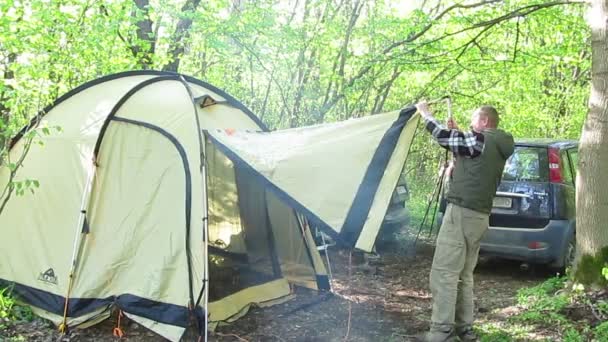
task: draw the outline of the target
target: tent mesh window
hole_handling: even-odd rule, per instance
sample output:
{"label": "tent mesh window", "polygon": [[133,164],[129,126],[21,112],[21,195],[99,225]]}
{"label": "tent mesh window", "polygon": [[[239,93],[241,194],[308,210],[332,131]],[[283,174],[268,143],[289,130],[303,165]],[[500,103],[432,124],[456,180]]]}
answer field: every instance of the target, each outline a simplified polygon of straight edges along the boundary
{"label": "tent mesh window", "polygon": [[252,180],[250,175],[237,167],[220,152],[211,145],[208,145],[207,155],[208,165],[209,237],[209,275],[210,279],[209,300],[215,301],[249,287],[265,283],[281,277],[281,270],[276,253],[274,237],[268,213],[266,194],[264,186]]}

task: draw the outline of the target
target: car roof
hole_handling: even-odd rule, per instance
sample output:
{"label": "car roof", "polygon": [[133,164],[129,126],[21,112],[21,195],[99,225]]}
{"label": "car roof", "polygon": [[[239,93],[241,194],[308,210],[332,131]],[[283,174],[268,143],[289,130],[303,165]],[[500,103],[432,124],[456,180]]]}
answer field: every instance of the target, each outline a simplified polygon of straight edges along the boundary
{"label": "car roof", "polygon": [[576,147],[578,146],[578,140],[560,139],[552,139],[544,138],[546,139],[527,138],[515,139],[515,145],[518,146],[544,147],[550,147],[562,149]]}

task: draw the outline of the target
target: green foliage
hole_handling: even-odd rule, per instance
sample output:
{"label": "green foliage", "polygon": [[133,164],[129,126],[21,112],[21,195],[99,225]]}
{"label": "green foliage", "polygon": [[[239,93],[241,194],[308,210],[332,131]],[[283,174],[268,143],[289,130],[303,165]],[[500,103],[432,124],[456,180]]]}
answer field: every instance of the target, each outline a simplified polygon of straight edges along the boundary
{"label": "green foliage", "polygon": [[600,324],[593,329],[595,340],[600,341],[608,341],[608,321]]}
{"label": "green foliage", "polygon": [[[562,340],[574,342],[591,340],[598,341],[608,340],[608,324],[602,322],[594,327],[593,322],[604,319],[608,313],[608,303],[602,299],[598,300],[580,284],[574,284],[571,291],[567,291],[570,279],[563,277],[553,277],[536,286],[519,290],[517,296],[517,301],[520,312],[498,326],[491,324],[484,324],[478,330],[482,341],[505,341],[526,339],[531,331],[539,327],[543,330],[549,329],[560,336]],[[571,310],[579,310],[575,317],[570,314]]]}
{"label": "green foliage", "polygon": [[403,5],[396,1],[344,3],[338,6],[326,0],[306,0],[307,12],[300,8],[292,9],[268,0],[239,3],[238,7],[227,1],[210,1],[198,7],[195,12],[181,12],[182,3],[159,0],[150,1],[148,12],[135,9],[132,1],[125,0],[96,4],[73,0],[50,4],[42,0],[26,2],[4,2],[0,7],[3,67],[16,75],[3,81],[12,87],[6,96],[12,113],[21,106],[27,118],[58,95],[87,80],[110,73],[140,67],[141,52],[149,47],[150,41],[138,38],[136,31],[138,22],[149,19],[153,25],[151,67],[158,69],[169,61],[176,21],[186,17],[192,20],[189,38],[183,43],[186,48],[181,58],[180,71],[206,80],[225,89],[244,101],[273,128],[336,120],[399,108],[423,96],[432,97],[453,94],[457,119],[465,124],[472,109],[485,102],[496,104],[505,114],[505,126],[520,136],[578,136],[586,108],[590,57],[586,39],[588,32],[582,14],[583,6],[571,5],[548,7],[514,19],[476,26],[528,5],[529,1],[516,1],[449,11],[436,21],[434,10],[443,11],[453,4],[448,2],[408,11],[399,10]]}
{"label": "green foliage", "polygon": [[607,316],[608,316],[608,302],[606,301],[599,301],[597,304],[597,308],[600,315]]}
{"label": "green foliage", "polygon": [[14,322],[25,321],[31,321],[34,317],[33,313],[29,307],[22,306],[17,304],[10,294],[10,288],[0,288],[0,331],[5,328],[10,324]]}
{"label": "green foliage", "polygon": [[[131,0],[100,2],[32,0],[27,2],[5,1],[0,4],[0,149],[0,165],[5,158],[5,142],[24,126],[30,118],[60,95],[89,80],[112,73],[141,68],[160,69],[173,59],[170,51],[181,45],[179,71],[197,77],[226,90],[251,108],[271,129],[333,121],[399,109],[424,97],[434,98],[449,94],[453,97],[455,119],[465,127],[473,108],[486,103],[496,105],[503,115],[502,126],[518,137],[552,137],[577,138],[586,112],[590,73],[590,49],[587,39],[589,32],[583,17],[584,6],[577,4],[546,6],[523,13],[517,10],[538,4],[521,0],[450,9],[454,2],[426,3],[419,8],[396,1],[333,2],[326,0],[305,0],[292,9],[284,2],[265,0],[235,4],[224,0],[205,1],[193,11],[182,11],[183,2],[151,0],[145,9],[138,9]],[[422,130],[406,167],[412,194],[411,206],[415,224],[433,188],[441,152]],[[189,18],[192,24],[184,41],[176,42],[174,34],[179,20]],[[139,36],[139,24],[147,20],[151,23],[151,31]],[[446,107],[438,104],[435,108],[441,120],[445,117]],[[503,16],[513,19],[492,21]]]}
{"label": "green foliage", "polygon": [[6,288],[2,288],[4,289],[0,289],[0,320],[8,319],[11,318],[14,304],[14,300],[8,295],[8,289]]}
{"label": "green foliage", "polygon": [[571,301],[569,294],[564,291],[558,291],[564,289],[566,277],[552,277],[541,284],[530,288],[524,288],[518,291],[517,298],[518,305],[523,309],[523,312],[511,318],[512,321],[550,325],[564,326],[568,326],[568,320],[561,312]]}
{"label": "green foliage", "polygon": [[559,277],[555,276],[557,277],[552,277],[546,280],[542,283],[534,287],[529,288],[525,288],[518,291],[518,299],[521,305],[528,297],[541,297],[547,295],[552,295],[556,292],[564,288],[566,283],[567,278],[562,276],[563,277]]}
{"label": "green foliage", "polygon": [[566,342],[583,342],[587,340],[575,329],[573,328],[569,328],[565,330],[563,337],[563,341]]}

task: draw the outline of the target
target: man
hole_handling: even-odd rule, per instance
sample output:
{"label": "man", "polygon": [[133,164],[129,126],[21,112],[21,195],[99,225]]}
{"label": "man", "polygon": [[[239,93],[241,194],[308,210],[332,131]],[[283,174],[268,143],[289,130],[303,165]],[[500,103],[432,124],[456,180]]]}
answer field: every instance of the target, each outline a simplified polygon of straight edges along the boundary
{"label": "man", "polygon": [[491,106],[483,106],[474,111],[471,121],[471,131],[462,131],[450,120],[447,128],[441,125],[434,117],[427,103],[422,102],[415,105],[426,122],[426,128],[440,145],[455,154],[453,169],[449,171],[448,186],[445,195],[448,204],[438,236],[430,277],[430,286],[433,297],[433,304],[430,331],[417,339],[428,342],[455,341],[457,336],[463,341],[473,341],[477,339],[472,329],[473,317],[473,272],[477,262],[481,239],[488,228],[493,199],[501,178],[505,163],[514,150],[513,137],[508,133],[497,128],[499,123],[499,113]]}

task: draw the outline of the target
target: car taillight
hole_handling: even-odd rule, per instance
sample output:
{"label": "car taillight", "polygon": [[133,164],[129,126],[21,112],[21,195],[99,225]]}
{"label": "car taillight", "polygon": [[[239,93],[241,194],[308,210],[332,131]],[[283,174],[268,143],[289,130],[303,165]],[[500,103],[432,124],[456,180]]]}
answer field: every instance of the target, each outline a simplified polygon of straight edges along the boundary
{"label": "car taillight", "polygon": [[547,243],[535,241],[529,243],[528,246],[529,249],[543,249],[548,247]]}
{"label": "car taillight", "polygon": [[562,181],[561,168],[560,170],[561,160],[559,150],[552,148],[548,149],[549,173],[549,181],[552,183],[561,183]]}

